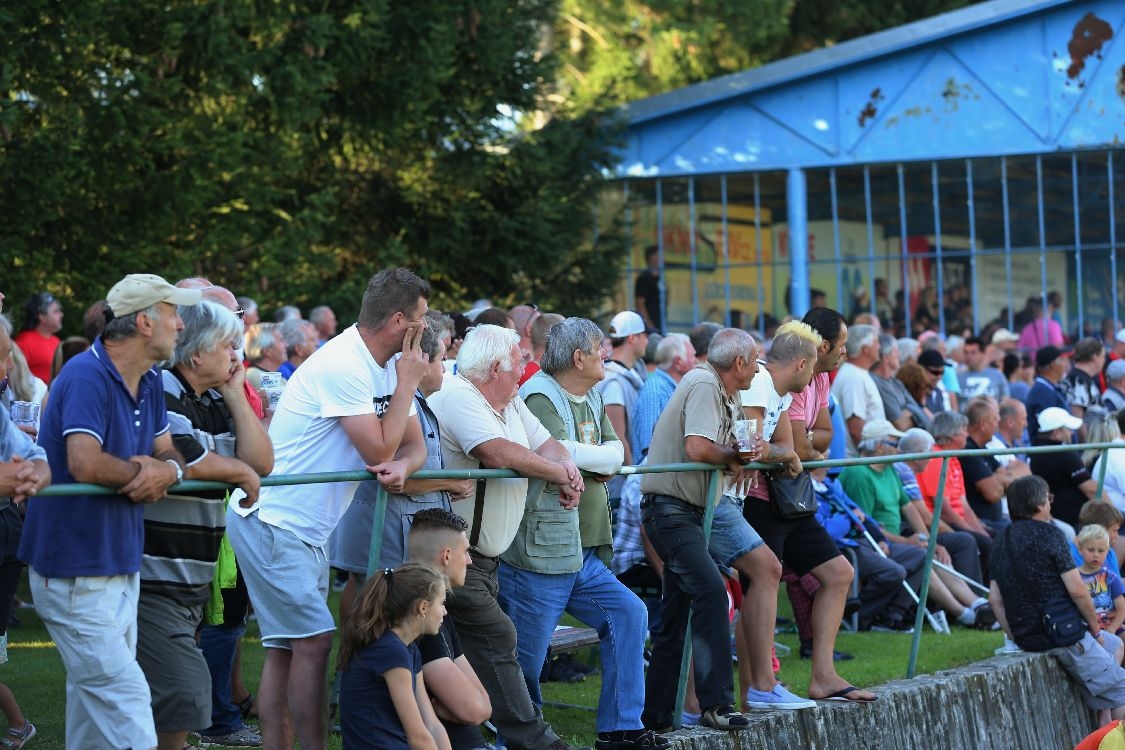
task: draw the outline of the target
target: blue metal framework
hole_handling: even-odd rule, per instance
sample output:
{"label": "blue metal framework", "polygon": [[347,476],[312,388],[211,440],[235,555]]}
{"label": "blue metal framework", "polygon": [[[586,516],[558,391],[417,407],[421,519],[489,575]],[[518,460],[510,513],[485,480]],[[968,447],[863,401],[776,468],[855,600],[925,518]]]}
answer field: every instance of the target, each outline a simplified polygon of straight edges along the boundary
{"label": "blue metal framework", "polygon": [[[915,312],[926,313],[928,286],[938,292],[935,327],[977,331],[996,318],[1009,329],[1025,299],[1060,290],[1066,303],[1060,313],[1067,332],[1079,336],[1102,318],[1118,319],[1118,267],[1116,181],[1114,158],[1125,132],[1125,4],[1115,0],[996,0],[635,103],[626,108],[630,133],[612,189],[631,186],[627,199],[637,217],[653,212],[656,227],[637,221],[631,269],[646,245],[659,246],[662,269],[680,284],[667,293],[669,326],[680,329],[707,317],[738,323],[732,312],[776,315],[803,314],[818,283],[824,286],[828,303],[850,313],[864,291],[871,313],[881,304],[876,289],[903,296],[901,322],[905,332],[916,331]],[[959,311],[947,305],[949,294],[964,295]],[[632,289],[623,283],[622,304],[632,305]]]}

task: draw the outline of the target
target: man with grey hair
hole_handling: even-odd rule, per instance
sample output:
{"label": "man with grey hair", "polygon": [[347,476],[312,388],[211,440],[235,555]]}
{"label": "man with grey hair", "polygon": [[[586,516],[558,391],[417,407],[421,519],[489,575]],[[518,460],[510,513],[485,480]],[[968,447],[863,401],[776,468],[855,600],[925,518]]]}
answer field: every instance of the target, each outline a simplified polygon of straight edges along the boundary
{"label": "man with grey hair", "polygon": [[570,453],[579,469],[588,473],[577,513],[562,507],[542,479],[529,482],[524,514],[512,543],[500,558],[500,603],[516,627],[518,659],[533,702],[542,705],[539,677],[554,629],[564,611],[596,630],[601,638],[603,680],[596,722],[598,750],[636,750],[666,747],[671,743],[642,726],[644,670],[643,647],[647,631],[647,613],[644,604],[606,567],[613,554],[606,478],[620,468],[624,453],[595,386],[605,375],[601,330],[590,320],[571,317],[553,327],[541,362],[542,370],[521,387],[520,394],[529,409]]}
{"label": "man with grey hair", "polygon": [[172,357],[182,324],[176,305],[194,305],[201,299],[199,290],[178,289],[156,275],[132,274],[115,284],[106,297],[113,317],[91,349],[70,361],[53,383],[38,437],[58,484],[91,483],[117,488],[116,494],[39,497],[30,500],[18,554],[29,566],[30,586],[36,609],[56,644],[67,673],[67,747],[153,748],[157,743],[149,688],[136,659],[137,605],[144,543],[143,505],[163,499],[168,489],[182,480],[184,460],[173,444],[160,376],[153,366]]}
{"label": "man with grey hair", "polygon": [[311,356],[318,347],[317,329],[312,323],[298,319],[288,319],[277,325],[277,331],[284,342],[287,360],[279,365],[278,370],[286,380],[290,379],[297,367]]}
{"label": "man with grey hair", "polygon": [[886,334],[879,334],[879,358],[870,371],[871,376],[877,387],[884,407],[884,417],[902,431],[914,426],[926,428],[931,424],[929,417],[906,388],[902,381],[894,376],[900,367],[898,341]]}
{"label": "man with grey hair", "polygon": [[336,335],[338,324],[336,316],[332,308],[326,305],[321,305],[313,308],[310,314],[309,322],[315,327],[315,334],[318,348]]}
{"label": "man with grey hair", "polygon": [[449,592],[445,604],[462,640],[465,655],[488,692],[493,706],[492,720],[511,747],[562,750],[570,747],[551,727],[531,699],[516,653],[516,630],[497,602],[499,557],[512,544],[524,515],[530,478],[553,486],[554,502],[568,511],[576,507],[586,484],[568,449],[551,435],[517,395],[518,381],[524,367],[517,331],[486,324],[471,328],[457,354],[458,375],[427,400],[441,426],[441,447],[446,469],[513,469],[522,477],[479,480],[471,497],[452,503],[452,511],[470,520],[469,534],[472,558],[464,586]]}
{"label": "man with grey hair", "polygon": [[1125,360],[1117,359],[1109,363],[1105,370],[1106,389],[1102,396],[1101,403],[1107,410],[1114,412],[1125,409]]}
{"label": "man with grey hair", "polygon": [[920,347],[916,339],[907,337],[897,339],[897,343],[900,366],[909,362],[916,362],[920,351]]}
{"label": "man with grey hair", "polygon": [[[211,676],[206,657],[194,640],[208,602],[225,525],[225,491],[212,491],[170,496],[144,508],[145,545],[138,609],[137,655],[152,692],[152,709],[160,747],[175,750],[183,746],[188,730],[204,730],[204,739],[226,745],[259,746],[262,738],[240,722],[235,726],[213,727]],[[242,488],[250,497],[257,497],[261,477],[273,468],[273,446],[246,396],[243,365],[237,353],[244,329],[239,318],[221,304],[207,300],[179,310],[184,323],[171,363],[161,372],[173,443],[184,457],[186,478],[230,482]],[[225,675],[229,681],[230,663]]]}
{"label": "man with grey hair", "polygon": [[846,347],[848,360],[841,365],[831,390],[836,399],[846,426],[847,436],[846,457],[855,457],[864,425],[868,422],[884,418],[885,410],[876,384],[868,371],[879,359],[880,346],[876,330],[870,325],[857,325],[850,327]]}
{"label": "man with grey hair", "polygon": [[275,322],[280,323],[292,319],[303,319],[301,311],[299,307],[292,305],[284,305],[275,311]]}
{"label": "man with grey hair", "polygon": [[[431,286],[406,268],[393,268],[377,272],[367,283],[357,324],[321,347],[296,371],[281,396],[269,428],[279,473],[292,474],[329,471],[348,472],[366,469],[391,492],[400,492],[407,477],[423,464],[427,452],[412,399],[428,363],[419,346]],[[268,747],[292,747],[295,737],[304,749],[323,750],[326,742],[326,671],[336,623],[327,605],[328,560],[323,547],[356,493],[358,481],[317,484],[315,491],[301,484],[263,487],[256,502],[236,490],[227,513],[228,534],[257,615],[266,654],[258,700],[264,744]]]}
{"label": "man with grey hair", "polygon": [[[708,500],[708,472],[644,474],[642,507],[644,530],[664,565],[661,623],[653,635],[652,654],[646,680],[644,724],[657,732],[671,728],[685,634],[690,616],[695,657],[692,663],[702,723],[717,729],[738,730],[749,728],[749,720],[735,709],[730,654],[727,586],[709,553],[702,524]],[[708,362],[684,375],[656,425],[648,457],[653,464],[700,462],[726,466],[732,484],[742,487],[750,478],[733,440],[733,420],[740,415],[739,392],[748,388],[758,366],[752,337],[738,329],[722,329],[711,340]],[[747,538],[761,539],[744,523]]]}
{"label": "man with grey hair", "polygon": [[681,333],[673,333],[664,337],[656,347],[655,358],[656,367],[646,380],[639,393],[630,421],[635,460],[639,462],[647,456],[653,430],[660,415],[682,377],[696,366],[696,357],[689,337]]}

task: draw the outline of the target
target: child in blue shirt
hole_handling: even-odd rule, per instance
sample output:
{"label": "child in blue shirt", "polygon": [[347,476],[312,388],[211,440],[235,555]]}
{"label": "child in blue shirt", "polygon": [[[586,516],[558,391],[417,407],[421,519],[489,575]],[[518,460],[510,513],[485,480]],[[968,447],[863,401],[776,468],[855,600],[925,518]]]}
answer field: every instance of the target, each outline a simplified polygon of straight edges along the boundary
{"label": "child in blue shirt", "polygon": [[1091,524],[1083,527],[1078,534],[1075,541],[1084,563],[1079,567],[1079,572],[1091,596],[1101,627],[1112,633],[1120,633],[1125,619],[1125,588],[1118,574],[1104,565],[1110,546],[1110,535],[1101,525]]}
{"label": "child in blue shirt", "polygon": [[427,563],[406,563],[398,568],[380,571],[371,577],[342,627],[338,664],[341,671],[340,714],[343,743],[350,750],[450,750],[448,736],[436,716],[424,686],[420,652],[415,642],[422,634],[436,635],[445,613],[444,604],[448,583],[444,575]]}

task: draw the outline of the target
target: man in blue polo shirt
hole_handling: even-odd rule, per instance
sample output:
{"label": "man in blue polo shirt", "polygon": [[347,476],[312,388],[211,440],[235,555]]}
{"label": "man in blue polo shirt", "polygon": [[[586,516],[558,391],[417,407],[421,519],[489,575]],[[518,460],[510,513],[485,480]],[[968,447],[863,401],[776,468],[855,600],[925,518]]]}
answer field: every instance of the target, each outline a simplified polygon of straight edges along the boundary
{"label": "man in blue polo shirt", "polygon": [[29,564],[30,586],[36,609],[56,644],[67,673],[67,747],[151,748],[157,746],[148,685],[135,657],[137,605],[143,542],[143,504],[157,501],[183,477],[183,459],[172,445],[161,377],[152,366],[171,357],[182,324],[176,306],[197,304],[200,290],[178,289],[156,275],[132,274],[115,284],[106,297],[112,318],[91,349],[72,360],[55,380],[38,435],[58,484],[91,483],[117,488],[118,494],[39,497],[30,500],[18,556]]}

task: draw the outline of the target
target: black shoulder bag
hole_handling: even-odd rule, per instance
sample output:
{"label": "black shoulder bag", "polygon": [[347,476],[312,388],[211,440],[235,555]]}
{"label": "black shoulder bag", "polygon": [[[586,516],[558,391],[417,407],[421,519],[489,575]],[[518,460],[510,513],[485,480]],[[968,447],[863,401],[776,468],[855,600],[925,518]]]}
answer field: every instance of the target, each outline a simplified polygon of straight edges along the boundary
{"label": "black shoulder bag", "polygon": [[806,469],[794,477],[787,476],[783,470],[767,472],[769,498],[772,510],[780,520],[795,521],[815,515],[818,505],[814,494],[810,475]]}

